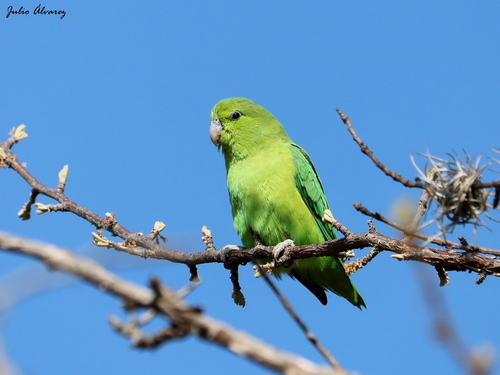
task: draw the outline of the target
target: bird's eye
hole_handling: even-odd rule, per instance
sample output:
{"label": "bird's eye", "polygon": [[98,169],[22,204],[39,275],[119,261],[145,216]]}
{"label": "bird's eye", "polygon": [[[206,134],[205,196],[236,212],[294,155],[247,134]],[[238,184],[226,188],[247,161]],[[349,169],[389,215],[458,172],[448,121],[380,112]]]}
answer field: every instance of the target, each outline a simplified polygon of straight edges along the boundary
{"label": "bird's eye", "polygon": [[230,119],[231,121],[235,121],[239,119],[242,115],[239,111],[233,111],[230,115]]}

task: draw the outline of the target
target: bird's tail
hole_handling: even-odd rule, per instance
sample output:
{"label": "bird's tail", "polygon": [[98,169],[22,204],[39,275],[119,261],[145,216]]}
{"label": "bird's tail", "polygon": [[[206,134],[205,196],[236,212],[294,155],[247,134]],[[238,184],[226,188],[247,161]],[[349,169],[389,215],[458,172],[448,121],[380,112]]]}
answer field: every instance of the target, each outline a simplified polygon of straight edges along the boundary
{"label": "bird's tail", "polygon": [[297,261],[297,266],[292,266],[288,272],[291,277],[296,279],[304,285],[309,290],[314,294],[323,305],[327,305],[327,298],[325,290],[329,290],[338,295],[346,299],[358,308],[366,307],[364,300],[346,272],[343,263],[339,258],[333,257],[319,257],[317,258],[302,259]]}

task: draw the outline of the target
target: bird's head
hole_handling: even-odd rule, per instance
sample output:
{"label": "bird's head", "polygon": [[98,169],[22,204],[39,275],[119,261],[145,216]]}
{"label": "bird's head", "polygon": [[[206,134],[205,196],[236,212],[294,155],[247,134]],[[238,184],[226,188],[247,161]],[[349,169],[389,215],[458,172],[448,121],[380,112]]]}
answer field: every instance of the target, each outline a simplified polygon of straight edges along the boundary
{"label": "bird's head", "polygon": [[244,158],[250,153],[263,148],[274,141],[278,137],[288,137],[283,127],[275,117],[267,110],[248,99],[240,98],[225,99],[216,104],[211,113],[211,124],[209,133],[212,141],[218,148],[222,148],[223,152],[226,157],[230,155],[239,158]]}

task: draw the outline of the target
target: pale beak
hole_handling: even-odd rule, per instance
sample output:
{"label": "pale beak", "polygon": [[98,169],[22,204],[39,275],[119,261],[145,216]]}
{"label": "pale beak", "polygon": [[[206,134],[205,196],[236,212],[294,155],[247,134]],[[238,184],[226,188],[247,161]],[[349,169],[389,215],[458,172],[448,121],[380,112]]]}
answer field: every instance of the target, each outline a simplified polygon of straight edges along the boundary
{"label": "pale beak", "polygon": [[209,133],[211,141],[217,146],[219,147],[220,145],[220,140],[222,128],[222,126],[219,120],[217,119],[216,119],[212,121],[211,122]]}

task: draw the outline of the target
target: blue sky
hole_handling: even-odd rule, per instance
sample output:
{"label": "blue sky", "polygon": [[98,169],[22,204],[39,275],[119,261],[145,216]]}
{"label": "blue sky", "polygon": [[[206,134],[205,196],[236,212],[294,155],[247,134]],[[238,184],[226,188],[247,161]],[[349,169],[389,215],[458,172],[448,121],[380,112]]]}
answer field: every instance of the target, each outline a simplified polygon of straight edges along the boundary
{"label": "blue sky", "polygon": [[[232,227],[223,159],[208,138],[210,109],[221,99],[236,96],[248,97],[271,111],[285,126],[292,139],[308,151],[322,179],[334,215],[352,231],[367,231],[366,220],[351,207],[356,202],[389,216],[400,198],[418,199],[418,192],[406,189],[384,176],[358,149],[334,110],[339,107],[350,117],[358,133],[386,165],[411,180],[416,174],[409,154],[428,151],[439,157],[456,150],[493,156],[489,148],[499,147],[500,45],[500,3],[493,1],[346,2],[264,1],[159,2],[147,4],[125,0],[119,3],[51,1],[42,4],[48,10],[66,10],[66,16],[32,14],[39,2],[3,0],[0,9],[0,89],[2,141],[13,126],[25,123],[30,137],[15,146],[15,152],[39,181],[55,187],[59,169],[69,163],[68,197],[98,213],[112,212],[129,230],[148,232],[156,220],[166,222],[170,248],[192,252],[203,250],[200,229],[205,224],[213,231],[216,246],[241,243]],[[151,352],[131,349],[127,341],[110,330],[106,315],[124,316],[116,299],[82,283],[44,271],[44,267],[27,258],[0,253],[1,297],[7,305],[9,292],[19,297],[24,288],[42,290],[16,302],[3,316],[3,340],[10,360],[21,372],[41,374],[168,373],[268,374],[268,371],[195,338],[174,342]],[[331,294],[329,306],[323,307],[304,287],[288,279],[278,284],[312,330],[346,369],[366,374],[459,373],[459,368],[435,339],[416,276],[422,269],[409,263],[400,263],[384,252],[353,278],[369,308],[363,312]],[[1,170],[0,230],[55,244],[100,261],[122,277],[144,285],[152,274],[177,289],[189,282],[187,266],[140,259],[91,246],[91,225],[67,213],[52,213],[21,222],[16,215],[29,196],[29,187],[10,170]],[[283,349],[323,363],[261,279],[254,279],[251,267],[240,268],[241,282],[248,303],[244,309],[233,304],[228,272],[219,264],[199,266],[203,282],[187,299],[213,316]],[[450,273],[451,284],[440,290],[466,343],[472,348],[491,347],[500,350],[498,282],[493,276],[477,287],[474,274]],[[478,236],[482,246],[498,248],[498,224],[491,223],[492,232],[480,230]],[[10,6],[31,10],[27,15],[6,15]],[[470,228],[457,228],[456,233],[475,241]],[[397,232],[378,223],[380,232],[397,237]]]}

